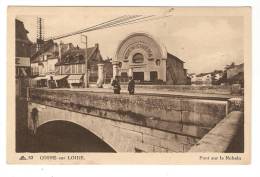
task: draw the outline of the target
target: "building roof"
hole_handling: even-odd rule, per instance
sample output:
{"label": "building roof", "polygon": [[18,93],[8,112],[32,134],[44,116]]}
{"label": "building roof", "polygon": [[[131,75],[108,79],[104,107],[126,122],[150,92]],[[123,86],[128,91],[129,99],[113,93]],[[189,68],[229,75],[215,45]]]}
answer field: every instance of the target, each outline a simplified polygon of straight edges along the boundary
{"label": "building roof", "polygon": [[49,41],[44,41],[44,43],[42,47],[34,54],[32,55],[31,60],[32,63],[39,62],[38,60],[40,59],[38,57],[45,52],[46,52],[51,49],[54,45],[58,45],[56,44],[55,44],[53,40],[47,40]]}
{"label": "building roof", "polygon": [[27,35],[29,32],[25,29],[24,24],[23,22],[17,19],[15,19],[15,39],[18,40],[23,40],[21,41],[25,42],[29,44],[33,44],[32,43],[29,39]]}
{"label": "building roof", "polygon": [[240,68],[243,69],[244,65],[244,63],[240,63],[242,64],[235,65],[229,68],[228,69],[228,70],[236,68]]}
{"label": "building roof", "polygon": [[201,73],[195,76],[200,77],[205,76],[210,74],[211,75],[213,73]]}
{"label": "building roof", "polygon": [[[76,47],[78,48],[73,48],[67,51],[63,54],[62,53],[61,60],[55,65],[60,65],[77,64],[84,64],[85,62],[85,49],[83,49]],[[97,44],[93,47],[91,47],[87,49],[87,52],[89,61],[96,61],[102,63],[104,62],[102,57],[100,54],[99,49]]]}
{"label": "building roof", "polygon": [[167,59],[173,59],[178,61],[182,63],[186,63],[183,61],[177,57],[169,53],[167,53]]}
{"label": "building roof", "polygon": [[75,48],[72,43],[66,43],[66,44],[62,42],[60,44],[61,48],[61,52],[62,54],[69,50],[69,49],[74,48]]}

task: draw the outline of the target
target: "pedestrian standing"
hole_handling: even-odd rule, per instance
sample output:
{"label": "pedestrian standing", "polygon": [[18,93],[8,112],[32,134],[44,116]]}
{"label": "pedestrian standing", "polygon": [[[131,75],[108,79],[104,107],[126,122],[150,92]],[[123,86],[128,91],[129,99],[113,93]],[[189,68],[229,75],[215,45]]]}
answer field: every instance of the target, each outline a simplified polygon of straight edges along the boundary
{"label": "pedestrian standing", "polygon": [[114,94],[120,94],[121,87],[120,86],[119,76],[116,76],[114,80],[113,80],[111,85],[113,86]]}
{"label": "pedestrian standing", "polygon": [[48,86],[50,86],[48,87],[52,89],[56,87],[55,80],[54,81],[53,76],[51,76],[49,82]]}
{"label": "pedestrian standing", "polygon": [[133,78],[134,77],[129,77],[128,88],[129,94],[132,95],[134,94],[135,90],[135,82]]}

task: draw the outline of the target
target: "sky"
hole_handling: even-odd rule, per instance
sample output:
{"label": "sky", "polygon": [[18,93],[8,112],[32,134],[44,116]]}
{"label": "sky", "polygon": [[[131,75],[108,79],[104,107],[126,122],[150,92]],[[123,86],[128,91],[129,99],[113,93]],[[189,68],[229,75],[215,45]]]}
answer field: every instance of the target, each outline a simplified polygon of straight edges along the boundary
{"label": "sky", "polygon": [[[83,29],[123,15],[155,15],[159,17],[163,15],[170,15],[170,17],[162,18],[156,20],[106,29],[94,31],[87,33],[89,47],[94,46],[95,43],[99,43],[101,53],[104,58],[110,57],[114,58],[115,53],[120,42],[128,35],[135,32],[144,32],[153,36],[165,46],[167,51],[176,56],[185,62],[184,67],[188,69],[188,73],[199,73],[210,72],[217,69],[223,69],[225,65],[235,62],[237,64],[242,63],[244,58],[243,53],[243,17],[239,16],[217,16],[211,15],[207,16],[195,15],[181,15],[173,9],[167,8],[153,8],[149,11],[144,8],[90,8],[86,9],[82,8],[72,11],[60,10],[59,13],[55,13],[54,10],[40,12],[36,14],[21,14],[17,15],[17,19],[23,21],[26,29],[30,32],[28,35],[31,41],[36,42],[36,17],[42,17],[44,21],[45,38]],[[55,42],[70,42],[81,47],[86,47],[80,34],[75,36],[61,39]]]}

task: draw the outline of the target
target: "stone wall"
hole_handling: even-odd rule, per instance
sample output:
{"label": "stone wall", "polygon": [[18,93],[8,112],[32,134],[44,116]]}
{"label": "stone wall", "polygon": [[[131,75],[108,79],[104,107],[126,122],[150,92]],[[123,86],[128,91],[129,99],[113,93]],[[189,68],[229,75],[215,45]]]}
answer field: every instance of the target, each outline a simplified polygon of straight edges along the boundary
{"label": "stone wall", "polygon": [[169,85],[185,85],[189,82],[187,82],[187,77],[186,72],[183,66],[183,62],[175,56],[174,56],[170,54],[167,55],[166,66],[166,84]]}
{"label": "stone wall", "polygon": [[[199,139],[194,137],[186,136],[168,132],[146,127],[122,122],[84,114],[61,109],[35,103],[30,102],[28,110],[30,116],[33,108],[36,108],[38,111],[38,123],[37,127],[49,122],[54,121],[66,121],[74,123],[79,125],[85,128],[93,133],[105,142],[110,146],[117,152],[187,152]],[[29,115],[28,124],[29,129],[33,129],[33,123]]]}
{"label": "stone wall", "polygon": [[[136,89],[145,89],[158,90],[162,90],[181,92],[197,93],[208,94],[219,94],[228,95],[232,94],[231,86],[225,85],[213,85],[209,86],[195,85],[197,86],[189,85],[136,85]],[[122,84],[121,87],[123,88],[127,86]],[[110,85],[109,86],[110,88]]]}

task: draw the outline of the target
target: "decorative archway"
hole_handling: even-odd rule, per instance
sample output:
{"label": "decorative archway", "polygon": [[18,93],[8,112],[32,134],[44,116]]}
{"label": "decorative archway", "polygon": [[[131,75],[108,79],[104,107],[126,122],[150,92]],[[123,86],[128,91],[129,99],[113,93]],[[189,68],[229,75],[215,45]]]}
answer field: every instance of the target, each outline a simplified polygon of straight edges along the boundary
{"label": "decorative archway", "polygon": [[[134,33],[129,35],[123,40],[122,40],[118,46],[113,62],[114,67],[113,68],[113,78],[117,75],[125,75],[125,73],[130,73],[134,76],[139,76],[143,75],[143,81],[152,81],[150,77],[151,72],[158,72],[158,79],[163,80],[161,81],[166,81],[166,66],[167,52],[164,46],[160,42],[150,35],[146,33]],[[140,80],[140,77],[135,78]],[[119,68],[119,64],[121,64],[120,66]]]}

